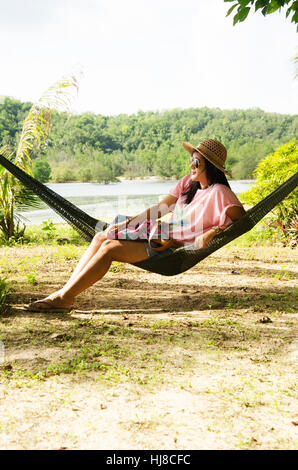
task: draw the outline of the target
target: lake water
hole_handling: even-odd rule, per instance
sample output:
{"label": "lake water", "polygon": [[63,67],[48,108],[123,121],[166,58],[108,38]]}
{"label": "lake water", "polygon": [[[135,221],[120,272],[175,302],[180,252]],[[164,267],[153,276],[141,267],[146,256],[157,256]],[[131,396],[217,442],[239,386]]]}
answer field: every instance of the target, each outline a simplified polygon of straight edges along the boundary
{"label": "lake water", "polygon": [[[140,212],[161,200],[163,196],[168,194],[170,190],[176,184],[175,180],[127,180],[117,183],[104,184],[96,183],[57,183],[47,184],[48,187],[73,203],[87,213],[95,218],[105,220],[109,222],[118,214],[133,215]],[[34,224],[39,224],[49,219],[53,222],[63,222],[63,219],[41,201],[40,208],[20,213],[22,217],[27,225]],[[253,186],[254,180],[241,180],[239,181],[229,181],[230,185],[233,191],[238,194]]]}

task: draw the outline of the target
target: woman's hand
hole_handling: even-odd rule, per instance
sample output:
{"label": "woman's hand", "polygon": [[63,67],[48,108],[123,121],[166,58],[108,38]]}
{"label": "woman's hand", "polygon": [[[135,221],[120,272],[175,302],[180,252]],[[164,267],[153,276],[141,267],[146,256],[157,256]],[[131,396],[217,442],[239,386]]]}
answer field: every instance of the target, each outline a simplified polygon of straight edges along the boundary
{"label": "woman's hand", "polygon": [[213,229],[211,229],[209,230],[203,234],[196,237],[194,245],[195,247],[201,249],[206,248],[207,244],[212,241],[212,240],[216,235],[216,231]]}
{"label": "woman's hand", "polygon": [[106,230],[106,235],[110,238],[116,238],[116,232],[125,229],[128,225],[130,221],[128,220],[124,220],[124,221],[117,224],[110,225]]}
{"label": "woman's hand", "polygon": [[[217,234],[216,229],[212,228],[200,236],[196,237],[194,245],[197,248],[201,249],[206,248],[207,244],[211,242],[216,235]],[[232,206],[227,209],[226,214],[230,219],[234,222],[238,220],[245,215],[245,211],[243,207],[237,206]],[[223,231],[229,226],[227,225],[218,227]]]}

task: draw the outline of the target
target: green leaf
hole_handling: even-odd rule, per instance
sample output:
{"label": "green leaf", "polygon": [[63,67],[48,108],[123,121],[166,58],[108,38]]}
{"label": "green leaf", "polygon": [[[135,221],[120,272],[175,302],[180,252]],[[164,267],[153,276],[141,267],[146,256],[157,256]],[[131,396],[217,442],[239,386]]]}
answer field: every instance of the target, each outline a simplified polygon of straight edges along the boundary
{"label": "green leaf", "polygon": [[[298,23],[298,11],[296,11],[293,16],[291,21],[295,23]],[[298,25],[297,26],[298,28]]]}
{"label": "green leaf", "polygon": [[261,8],[262,8],[268,4],[268,0],[257,0],[255,4],[255,11],[256,11]]}
{"label": "green leaf", "polygon": [[279,2],[275,0],[271,0],[270,5],[269,3],[269,8],[268,13],[272,13],[279,9],[280,8],[281,8],[280,2]]}
{"label": "green leaf", "polygon": [[265,16],[269,13],[269,5],[268,5],[264,7],[261,11],[264,17]]}
{"label": "green leaf", "polygon": [[238,0],[238,3],[243,7],[244,7],[250,3],[254,3],[250,0]]}
{"label": "green leaf", "polygon": [[7,187],[8,181],[7,174],[6,174],[3,179],[2,188],[2,192],[4,199],[7,195]]}
{"label": "green leaf", "polygon": [[237,3],[233,5],[228,11],[226,15],[226,17],[230,15],[230,14],[234,9],[237,5]]}
{"label": "green leaf", "polygon": [[234,27],[236,23],[240,21],[239,18],[239,13],[238,13],[234,16],[233,21],[233,22]]}
{"label": "green leaf", "polygon": [[250,10],[250,7],[242,7],[240,11],[238,12],[239,18],[238,22],[243,22],[246,18]]}

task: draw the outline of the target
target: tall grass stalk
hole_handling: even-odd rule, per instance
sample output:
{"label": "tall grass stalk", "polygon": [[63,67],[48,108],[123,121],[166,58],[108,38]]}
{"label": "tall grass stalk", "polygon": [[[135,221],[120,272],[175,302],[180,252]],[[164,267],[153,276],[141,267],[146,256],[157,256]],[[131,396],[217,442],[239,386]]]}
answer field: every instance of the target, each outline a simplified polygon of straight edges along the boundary
{"label": "tall grass stalk", "polygon": [[5,309],[7,305],[7,297],[10,293],[10,288],[6,281],[6,279],[0,279],[0,313],[2,313]]}

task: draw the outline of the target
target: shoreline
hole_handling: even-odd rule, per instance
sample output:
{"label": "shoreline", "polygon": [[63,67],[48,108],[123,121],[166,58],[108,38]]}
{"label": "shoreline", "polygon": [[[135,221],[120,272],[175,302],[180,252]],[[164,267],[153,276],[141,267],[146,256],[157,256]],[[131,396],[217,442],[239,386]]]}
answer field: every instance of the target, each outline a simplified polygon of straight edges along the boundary
{"label": "shoreline", "polygon": [[154,176],[147,176],[145,177],[136,177],[132,178],[120,177],[116,178],[121,182],[134,181],[176,181],[177,179],[173,177]]}
{"label": "shoreline", "polygon": [[[148,182],[153,181],[151,182],[160,181],[176,181],[180,180],[174,177],[154,176],[138,177],[128,178],[120,176],[121,177],[117,177],[117,181],[103,182],[87,181],[66,181],[62,182],[50,181],[44,184],[99,184],[103,184],[105,185],[118,183],[122,183],[134,181],[144,181]],[[238,182],[250,182],[252,183],[256,181],[255,179],[243,179],[239,180],[235,179],[230,179],[227,181]]]}
{"label": "shoreline", "polygon": [[173,177],[154,176],[138,177],[126,178],[128,177],[119,176],[121,177],[117,177],[116,181],[110,181],[106,182],[102,181],[101,182],[97,181],[81,181],[77,180],[73,181],[65,181],[61,182],[53,181],[49,181],[44,184],[78,184],[76,183],[83,184],[105,184],[105,185],[114,183],[118,183],[134,181],[177,181],[177,179]]}

